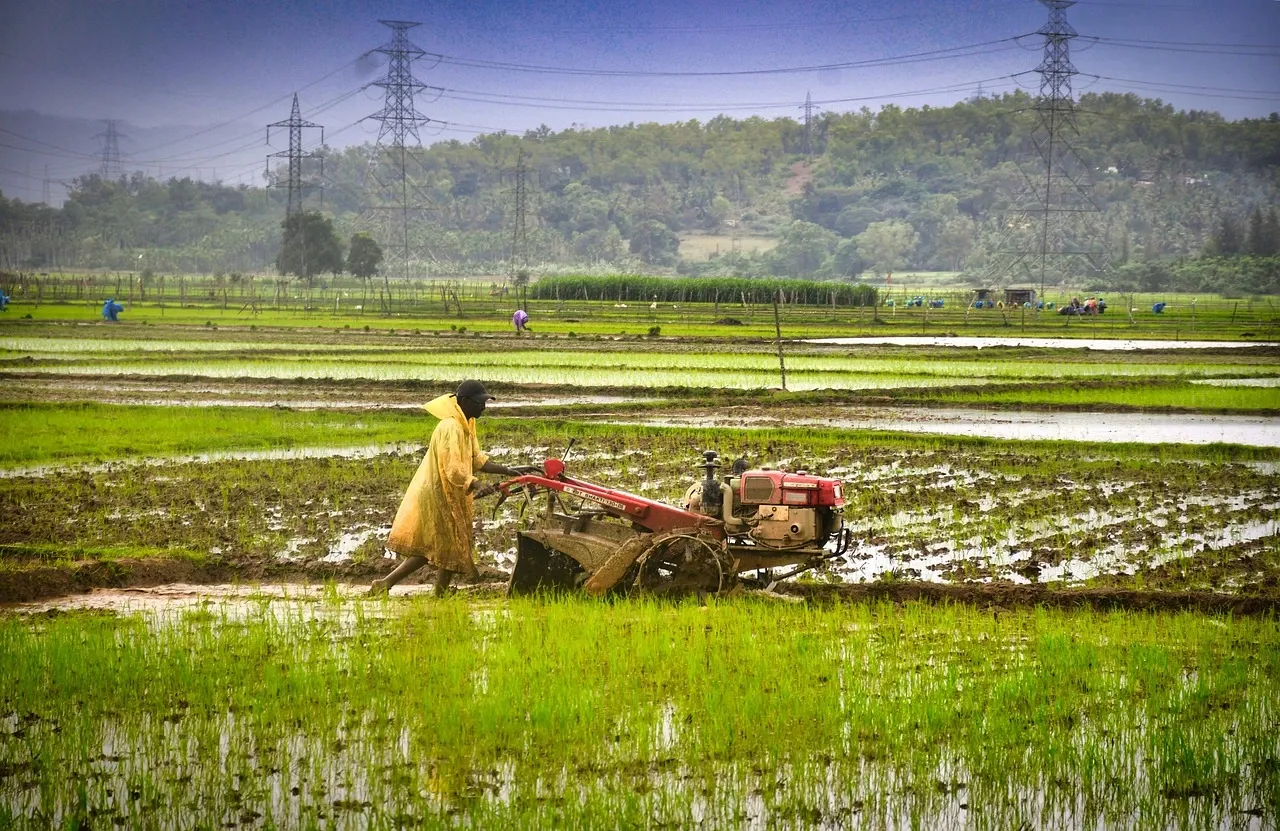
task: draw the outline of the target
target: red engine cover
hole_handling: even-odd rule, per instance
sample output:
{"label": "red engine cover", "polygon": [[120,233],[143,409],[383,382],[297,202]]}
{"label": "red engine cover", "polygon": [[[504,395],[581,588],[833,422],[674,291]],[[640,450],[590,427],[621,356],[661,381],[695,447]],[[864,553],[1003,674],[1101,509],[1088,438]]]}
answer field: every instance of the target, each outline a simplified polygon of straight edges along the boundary
{"label": "red engine cover", "polygon": [[770,470],[745,471],[740,481],[738,496],[742,504],[767,504],[803,507],[842,507],[844,503],[841,480],[804,474]]}

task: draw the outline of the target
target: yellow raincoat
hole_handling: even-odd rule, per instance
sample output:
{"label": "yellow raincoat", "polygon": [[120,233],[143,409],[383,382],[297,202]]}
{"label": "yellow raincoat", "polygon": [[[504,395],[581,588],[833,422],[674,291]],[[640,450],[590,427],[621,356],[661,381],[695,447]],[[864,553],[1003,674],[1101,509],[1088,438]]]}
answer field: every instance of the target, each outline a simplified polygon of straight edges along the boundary
{"label": "yellow raincoat", "polygon": [[432,435],[426,456],[417,470],[397,511],[387,543],[388,548],[403,556],[425,556],[434,566],[469,575],[476,573],[473,557],[473,499],[468,489],[489,457],[479,449],[474,419],[467,419],[459,407],[454,394],[437,397],[424,406],[427,412],[440,419]]}

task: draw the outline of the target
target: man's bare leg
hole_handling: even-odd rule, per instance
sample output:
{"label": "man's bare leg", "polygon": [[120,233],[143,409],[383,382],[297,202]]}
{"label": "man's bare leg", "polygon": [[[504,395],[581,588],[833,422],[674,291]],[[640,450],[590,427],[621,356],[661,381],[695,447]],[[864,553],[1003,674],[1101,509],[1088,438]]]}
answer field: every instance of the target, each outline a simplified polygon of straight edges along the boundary
{"label": "man's bare leg", "polygon": [[384,578],[373,581],[369,594],[382,594],[387,592],[398,583],[419,569],[427,563],[426,558],[421,556],[409,556],[404,559],[391,574]]}
{"label": "man's bare leg", "polygon": [[442,568],[438,572],[434,591],[435,597],[441,597],[445,595],[455,572]]}

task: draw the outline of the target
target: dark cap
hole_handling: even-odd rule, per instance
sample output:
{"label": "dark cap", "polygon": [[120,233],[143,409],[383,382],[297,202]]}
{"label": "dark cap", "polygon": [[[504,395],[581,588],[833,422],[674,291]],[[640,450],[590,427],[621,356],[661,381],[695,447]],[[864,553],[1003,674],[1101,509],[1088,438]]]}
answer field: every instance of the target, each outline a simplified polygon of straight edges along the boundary
{"label": "dark cap", "polygon": [[458,386],[455,394],[457,398],[468,398],[480,402],[490,400],[494,400],[495,396],[488,394],[483,384],[476,380],[465,380]]}

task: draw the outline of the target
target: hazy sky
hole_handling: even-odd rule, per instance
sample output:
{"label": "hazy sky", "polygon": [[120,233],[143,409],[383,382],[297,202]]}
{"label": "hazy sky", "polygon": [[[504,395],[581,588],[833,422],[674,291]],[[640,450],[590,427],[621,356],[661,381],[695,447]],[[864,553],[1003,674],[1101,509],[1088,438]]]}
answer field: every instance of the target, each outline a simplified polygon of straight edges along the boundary
{"label": "hazy sky", "polygon": [[[375,139],[378,124],[359,119],[382,108],[381,89],[365,86],[386,71],[381,56],[367,54],[390,39],[379,19],[420,20],[411,40],[431,54],[414,65],[420,81],[443,89],[419,95],[418,110],[439,122],[421,132],[424,143],[497,130],[520,132],[544,123],[555,129],[646,121],[704,120],[719,114],[799,117],[806,92],[824,110],[948,104],[974,94],[980,85],[989,95],[1021,87],[1035,92],[1047,9],[1035,0],[846,0],[842,2],[619,0],[376,2],[336,0],[181,3],[138,0],[0,0],[0,110],[30,109],[69,117],[118,118],[135,127],[237,125],[236,135],[202,146],[197,136],[176,145],[148,147],[137,141],[121,144],[129,168],[219,167],[219,177],[229,181],[261,173],[263,124],[288,118],[291,92],[299,91],[304,117],[325,125],[329,143],[338,146]],[[1280,109],[1280,0],[1080,0],[1067,14],[1080,37],[1072,43],[1076,92],[1111,90],[1161,98],[1181,108],[1216,110],[1231,118],[1262,116]],[[3,164],[75,166],[79,161],[0,147]]]}

